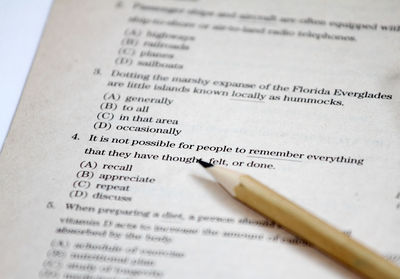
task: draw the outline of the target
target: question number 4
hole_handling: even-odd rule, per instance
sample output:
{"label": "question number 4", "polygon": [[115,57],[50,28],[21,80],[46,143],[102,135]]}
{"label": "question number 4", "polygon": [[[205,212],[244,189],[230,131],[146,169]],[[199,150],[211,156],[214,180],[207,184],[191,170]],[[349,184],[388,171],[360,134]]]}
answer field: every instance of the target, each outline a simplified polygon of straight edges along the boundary
{"label": "question number 4", "polygon": [[72,139],[77,140],[79,140],[78,135],[78,133],[77,133],[73,135],[72,138]]}

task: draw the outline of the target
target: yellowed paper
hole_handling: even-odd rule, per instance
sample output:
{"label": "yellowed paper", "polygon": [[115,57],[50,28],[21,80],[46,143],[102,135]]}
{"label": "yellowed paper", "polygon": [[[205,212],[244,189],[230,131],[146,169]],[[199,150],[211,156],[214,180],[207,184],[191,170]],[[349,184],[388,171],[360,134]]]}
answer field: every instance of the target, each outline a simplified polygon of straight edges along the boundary
{"label": "yellowed paper", "polygon": [[399,46],[400,42],[399,2],[395,1],[241,1],[165,1],[55,0],[19,106],[0,158],[0,229],[1,239],[0,272],[2,278],[121,279],[130,278],[358,278],[349,271],[231,198],[195,162],[197,158],[247,173],[383,255],[395,263],[400,264],[400,158]]}

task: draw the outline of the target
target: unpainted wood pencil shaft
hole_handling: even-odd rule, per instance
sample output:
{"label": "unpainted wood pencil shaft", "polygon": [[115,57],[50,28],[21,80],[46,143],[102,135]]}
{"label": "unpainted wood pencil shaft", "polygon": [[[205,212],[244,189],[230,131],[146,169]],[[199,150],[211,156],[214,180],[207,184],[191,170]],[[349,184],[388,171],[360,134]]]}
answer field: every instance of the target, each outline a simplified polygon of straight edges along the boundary
{"label": "unpainted wood pencil shaft", "polygon": [[336,229],[285,198],[249,176],[243,175],[239,178],[240,184],[234,188],[235,195],[237,199],[264,215],[270,218],[298,236],[306,240],[322,251],[328,254],[357,272],[368,278],[385,279],[400,279],[400,268],[354,240],[342,232]]}

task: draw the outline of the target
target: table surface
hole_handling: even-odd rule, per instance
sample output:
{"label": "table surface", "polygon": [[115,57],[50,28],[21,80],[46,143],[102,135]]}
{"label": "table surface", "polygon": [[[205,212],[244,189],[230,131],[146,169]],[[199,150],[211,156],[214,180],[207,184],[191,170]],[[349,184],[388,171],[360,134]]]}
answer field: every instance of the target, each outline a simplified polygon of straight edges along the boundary
{"label": "table surface", "polygon": [[0,106],[0,149],[2,146],[5,138],[21,94],[34,56],[38,45],[47,16],[51,6],[52,0],[2,0],[0,3],[0,38],[2,38],[0,44]]}

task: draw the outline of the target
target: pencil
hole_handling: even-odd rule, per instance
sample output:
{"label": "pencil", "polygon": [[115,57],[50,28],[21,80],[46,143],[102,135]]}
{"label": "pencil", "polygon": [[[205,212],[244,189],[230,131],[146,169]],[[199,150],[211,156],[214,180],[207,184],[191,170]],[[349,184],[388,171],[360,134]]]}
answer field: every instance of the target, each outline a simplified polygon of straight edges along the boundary
{"label": "pencil", "polygon": [[367,278],[386,279],[400,279],[400,268],[394,264],[385,259],[348,236],[305,210],[251,177],[223,167],[213,165],[209,163],[199,160],[199,164],[203,166],[226,191],[232,196],[256,211],[278,223],[292,233],[302,238],[324,253],[332,257],[354,271]]}

